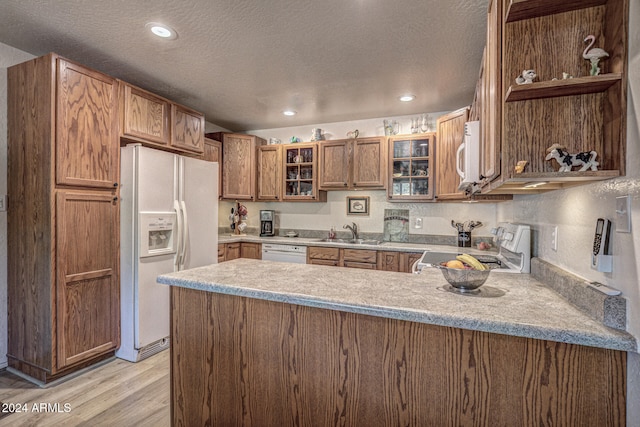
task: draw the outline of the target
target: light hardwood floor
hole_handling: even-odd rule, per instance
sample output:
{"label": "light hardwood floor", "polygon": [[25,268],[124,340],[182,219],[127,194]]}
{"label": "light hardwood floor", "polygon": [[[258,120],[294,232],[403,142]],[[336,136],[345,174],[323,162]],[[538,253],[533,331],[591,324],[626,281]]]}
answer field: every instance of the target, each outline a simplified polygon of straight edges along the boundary
{"label": "light hardwood floor", "polygon": [[[26,404],[29,411],[24,413],[13,413],[0,419],[0,426],[111,426],[115,427],[142,426],[151,426],[158,427],[170,425],[170,399],[169,350],[166,350],[138,363],[132,363],[119,359],[112,360],[103,365],[83,373],[76,377],[48,388],[41,388],[17,376],[5,371],[0,373],[0,402]],[[33,404],[52,404],[59,403],[60,411],[64,411],[64,405],[68,403],[71,409],[67,412],[41,412],[33,411]]]}

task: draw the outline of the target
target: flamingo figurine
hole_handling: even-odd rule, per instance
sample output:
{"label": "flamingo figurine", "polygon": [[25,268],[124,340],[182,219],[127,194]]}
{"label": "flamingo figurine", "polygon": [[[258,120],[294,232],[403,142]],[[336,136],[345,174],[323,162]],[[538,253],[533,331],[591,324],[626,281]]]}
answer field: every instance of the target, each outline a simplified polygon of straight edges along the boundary
{"label": "flamingo figurine", "polygon": [[591,66],[590,75],[594,76],[600,74],[600,69],[598,66],[600,59],[610,56],[607,52],[600,48],[591,48],[595,42],[595,35],[588,35],[584,40],[584,42],[590,41],[590,43],[585,49],[582,55],[584,59],[590,60]]}

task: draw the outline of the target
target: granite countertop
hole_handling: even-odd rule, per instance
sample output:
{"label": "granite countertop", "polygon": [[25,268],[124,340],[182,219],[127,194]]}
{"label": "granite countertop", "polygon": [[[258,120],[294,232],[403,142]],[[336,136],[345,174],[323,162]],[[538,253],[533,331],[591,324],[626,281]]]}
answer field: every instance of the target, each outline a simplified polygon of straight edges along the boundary
{"label": "granite countertop", "polygon": [[305,246],[339,247],[343,248],[406,252],[415,252],[434,251],[455,253],[461,251],[474,255],[477,254],[489,254],[494,255],[498,252],[492,251],[482,251],[472,247],[460,248],[456,246],[450,245],[415,243],[389,242],[382,242],[378,245],[366,244],[352,244],[347,241],[339,242],[324,242],[319,238],[293,237],[291,238],[283,236],[263,237],[252,235],[220,235],[218,238],[218,243],[230,243],[239,242],[262,243],[285,244]]}
{"label": "granite countertop", "polygon": [[294,264],[248,259],[238,259],[232,261],[159,276],[158,283],[219,293],[248,297],[445,326],[626,351],[637,351],[637,341],[628,333],[609,328],[588,317],[553,291],[527,274],[492,274],[481,289],[480,296],[461,295],[445,291],[447,283],[438,269],[426,269],[420,274],[413,274],[300,264]]}

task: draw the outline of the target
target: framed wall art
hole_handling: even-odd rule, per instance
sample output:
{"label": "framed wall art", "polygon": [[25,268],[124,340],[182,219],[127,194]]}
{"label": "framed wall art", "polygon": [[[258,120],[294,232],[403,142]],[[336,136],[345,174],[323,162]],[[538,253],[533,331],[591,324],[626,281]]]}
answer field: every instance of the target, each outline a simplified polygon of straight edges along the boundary
{"label": "framed wall art", "polygon": [[369,196],[361,196],[357,197],[347,197],[347,215],[359,215],[368,216],[370,207],[369,200]]}

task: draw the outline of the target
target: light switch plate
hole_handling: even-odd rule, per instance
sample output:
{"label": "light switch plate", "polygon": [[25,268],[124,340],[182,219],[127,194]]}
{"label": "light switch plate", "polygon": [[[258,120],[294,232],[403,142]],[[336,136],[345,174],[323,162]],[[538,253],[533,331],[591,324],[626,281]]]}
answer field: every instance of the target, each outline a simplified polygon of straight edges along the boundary
{"label": "light switch plate", "polygon": [[4,195],[0,195],[0,212],[5,212],[7,209],[7,200],[8,198],[6,194]]}
{"label": "light switch plate", "polygon": [[631,198],[629,194],[625,196],[616,197],[616,219],[615,223],[616,225],[616,232],[623,233],[631,233],[631,218],[630,214],[631,206]]}

